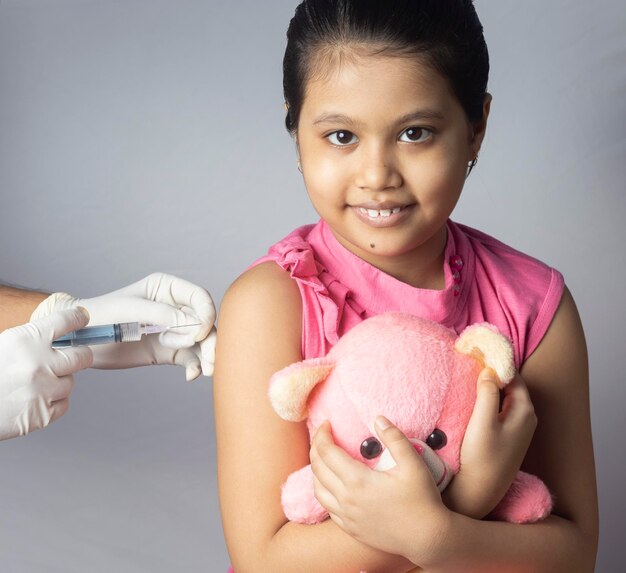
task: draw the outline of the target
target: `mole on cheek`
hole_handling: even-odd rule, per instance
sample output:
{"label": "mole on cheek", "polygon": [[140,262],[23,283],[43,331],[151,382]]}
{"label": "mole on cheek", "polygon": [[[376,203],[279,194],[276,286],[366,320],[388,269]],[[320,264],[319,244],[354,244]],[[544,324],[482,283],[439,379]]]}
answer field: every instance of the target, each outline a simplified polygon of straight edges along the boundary
{"label": "mole on cheek", "polygon": [[373,249],[375,248],[375,244],[374,243],[370,243],[370,247]]}

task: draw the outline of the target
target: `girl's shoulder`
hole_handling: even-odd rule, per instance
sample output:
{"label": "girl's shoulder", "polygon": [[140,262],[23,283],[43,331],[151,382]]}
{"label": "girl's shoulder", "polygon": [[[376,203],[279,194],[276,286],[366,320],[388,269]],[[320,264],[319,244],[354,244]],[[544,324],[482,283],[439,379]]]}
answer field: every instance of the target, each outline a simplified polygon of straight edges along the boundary
{"label": "girl's shoulder", "polygon": [[553,290],[559,291],[559,297],[563,290],[564,280],[562,275],[559,271],[548,264],[505,243],[494,237],[483,232],[461,224],[452,223],[458,242],[466,242],[469,247],[473,261],[475,278],[479,287],[486,287],[485,281],[492,285],[497,284],[501,286],[508,285],[516,292],[520,290],[528,296],[530,290],[541,299]]}
{"label": "girl's shoulder", "polygon": [[297,229],[270,247],[267,254],[254,261],[232,284],[227,290],[222,305],[233,305],[255,308],[259,305],[281,311],[282,315],[301,316],[302,310],[299,282],[295,279],[315,273],[316,267],[313,249],[307,241],[307,235],[315,225],[307,225]]}
{"label": "girl's shoulder", "polygon": [[465,245],[467,268],[461,272],[468,280],[463,292],[464,312],[462,316],[467,323],[485,321],[493,323],[514,341],[516,363],[518,367],[532,353],[541,341],[551,323],[563,296],[565,285],[563,275],[551,266],[504,243],[485,233],[460,224],[452,224],[456,243]]}
{"label": "girl's shoulder", "polygon": [[[235,280],[227,290],[221,302],[218,320],[219,340],[216,361],[216,379],[223,379],[224,364],[230,364],[244,357],[251,361],[256,355],[258,364],[269,362],[268,371],[274,371],[291,362],[301,359],[302,307],[298,286],[291,280],[289,274],[272,262],[260,264],[247,270]],[[290,358],[281,361],[282,355]],[[220,368],[217,366],[219,356]]]}
{"label": "girl's shoulder", "polygon": [[300,305],[300,297],[297,285],[290,279],[290,274],[272,261],[268,260],[251,266],[234,281],[227,290],[221,305],[242,305],[242,309],[261,305],[266,308],[279,307],[286,309],[292,308],[295,312]]}
{"label": "girl's shoulder", "polygon": [[547,264],[536,258],[515,248],[484,232],[460,223],[452,223],[458,232],[462,233],[470,243],[476,256],[483,258],[490,258],[494,260],[500,260],[502,264],[507,264],[513,267],[520,265],[527,265],[535,268],[539,271],[544,271],[555,270]]}

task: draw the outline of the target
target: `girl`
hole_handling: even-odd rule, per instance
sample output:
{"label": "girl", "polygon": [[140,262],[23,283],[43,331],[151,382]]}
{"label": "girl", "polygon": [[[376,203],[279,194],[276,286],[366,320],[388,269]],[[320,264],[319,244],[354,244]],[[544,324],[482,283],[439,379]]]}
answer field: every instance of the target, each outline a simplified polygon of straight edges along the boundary
{"label": "girl", "polygon": [[[484,234],[449,221],[468,173],[474,167],[485,133],[492,98],[487,92],[488,56],[481,25],[469,0],[307,0],[300,4],[290,25],[284,63],[284,87],[288,128],[297,143],[298,163],[310,198],[321,219],[317,225],[300,228],[281,241],[231,286],[222,303],[215,377],[215,397],[220,497],[227,544],[236,573],[396,571],[593,571],[597,539],[597,507],[590,426],[585,342],[576,307],[558,272]],[[520,377],[506,390],[501,410],[498,390],[489,370],[481,373],[475,410],[463,444],[461,471],[441,497],[421,460],[398,430],[380,417],[373,426],[399,465],[387,472],[371,472],[334,445],[329,427],[320,427],[311,450],[317,496],[332,517],[313,527],[287,522],[280,505],[280,487],[289,473],[309,463],[309,442],[306,426],[281,421],[270,407],[266,389],[271,374],[294,361],[324,355],[343,333],[365,318],[389,310],[400,310],[433,319],[459,332],[471,322],[491,321],[513,340]],[[499,501],[520,466],[543,479],[555,495],[554,514],[539,524],[516,525],[482,520]]]}

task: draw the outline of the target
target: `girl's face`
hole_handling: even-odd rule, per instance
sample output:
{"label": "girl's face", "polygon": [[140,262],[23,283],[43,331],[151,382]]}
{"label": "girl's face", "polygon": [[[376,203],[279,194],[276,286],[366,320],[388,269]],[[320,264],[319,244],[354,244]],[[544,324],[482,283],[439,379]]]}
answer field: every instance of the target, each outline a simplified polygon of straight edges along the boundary
{"label": "girl's face", "polygon": [[360,55],[351,53],[351,57],[334,66],[322,77],[309,80],[298,124],[297,141],[305,184],[312,203],[319,214],[329,225],[338,241],[355,254],[384,270],[394,256],[406,262],[420,253],[436,253],[436,257],[442,257],[446,236],[445,223],[456,204],[463,186],[469,162],[475,157],[482,141],[489,105],[486,100],[483,126],[472,126],[458,101],[441,75],[415,58],[384,55]]}

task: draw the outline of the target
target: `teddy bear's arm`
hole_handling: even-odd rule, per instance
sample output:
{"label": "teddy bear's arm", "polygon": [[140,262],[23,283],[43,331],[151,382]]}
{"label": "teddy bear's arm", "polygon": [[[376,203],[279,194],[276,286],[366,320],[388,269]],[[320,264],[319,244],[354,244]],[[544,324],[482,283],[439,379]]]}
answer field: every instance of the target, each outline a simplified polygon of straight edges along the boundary
{"label": "teddy bear's arm", "polygon": [[324,520],[328,517],[328,513],[320,504],[314,494],[313,475],[310,464],[290,474],[282,488],[281,495],[281,501],[286,517],[291,521],[306,524],[315,524]]}
{"label": "teddy bear's arm", "polygon": [[551,513],[553,503],[551,495],[544,483],[537,477],[522,471],[519,471],[505,496],[491,513],[490,517],[498,520],[521,524],[535,522],[545,518]]}

